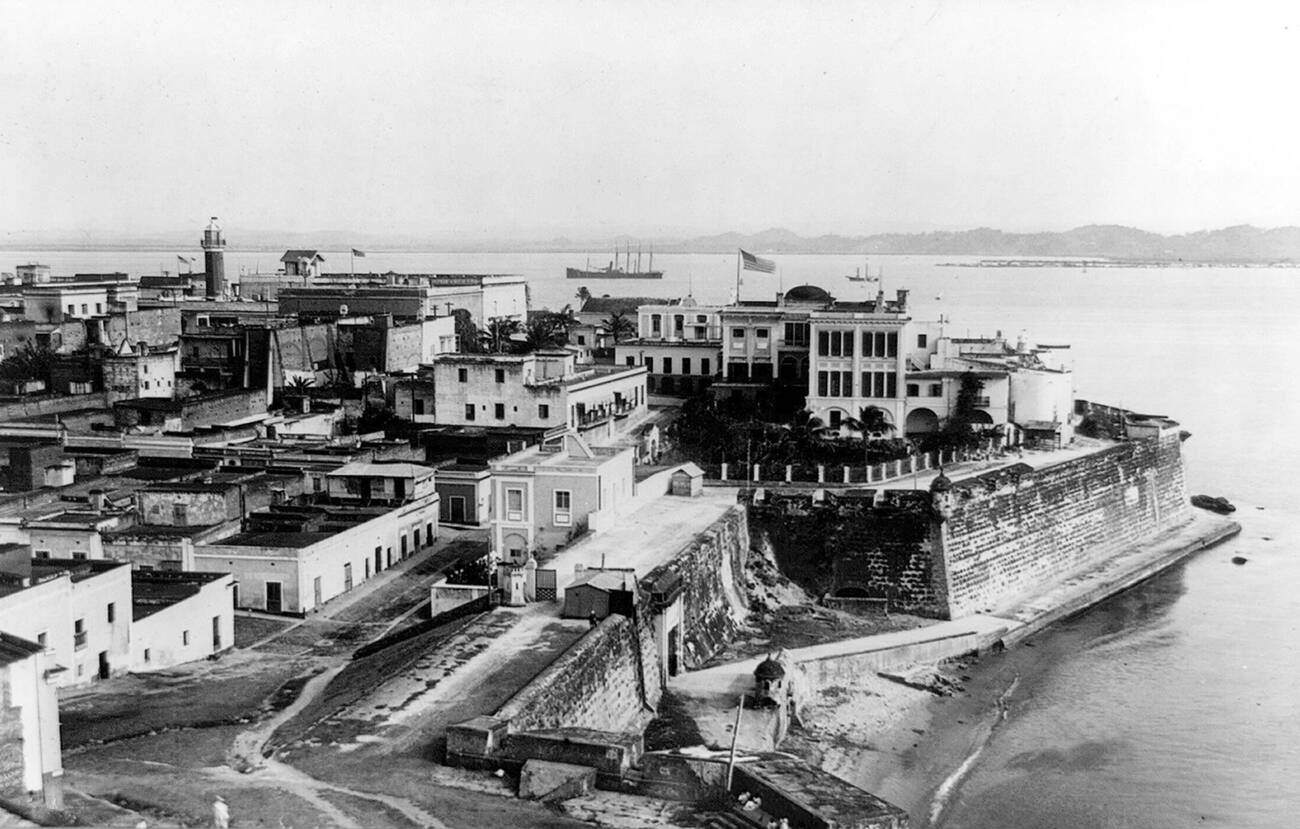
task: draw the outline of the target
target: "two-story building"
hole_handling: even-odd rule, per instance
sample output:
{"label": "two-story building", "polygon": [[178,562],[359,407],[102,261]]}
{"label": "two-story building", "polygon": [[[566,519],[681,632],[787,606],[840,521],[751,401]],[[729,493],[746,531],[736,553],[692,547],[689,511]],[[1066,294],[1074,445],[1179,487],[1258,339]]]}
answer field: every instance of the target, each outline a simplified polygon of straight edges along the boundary
{"label": "two-story building", "polygon": [[57,683],[60,687],[83,684],[130,668],[131,570],[127,564],[104,560],[32,559],[27,545],[12,545],[0,552],[0,629],[34,642],[45,648],[51,662],[64,670],[58,674]]}
{"label": "two-story building", "polygon": [[645,412],[647,405],[646,370],[645,366],[579,366],[572,351],[559,350],[520,355],[443,355],[421,369],[419,376],[395,384],[394,406],[397,416],[420,423],[454,426],[480,426],[559,430],[570,429],[595,437],[613,435],[631,418]]}
{"label": "two-story building", "polygon": [[1073,432],[1073,378],[1066,345],[1031,345],[1022,335],[1015,344],[1009,343],[999,331],[995,337],[971,338],[936,337],[926,361],[906,374],[907,415],[906,432],[914,435],[936,431],[954,410],[964,377],[969,376],[979,380],[982,386],[976,400],[975,423],[990,426],[1008,424],[1039,435],[1051,434],[1061,441],[1068,441]]}
{"label": "two-story building", "polygon": [[492,463],[492,548],[504,566],[523,566],[530,555],[554,550],[587,530],[593,512],[617,512],[634,494],[633,452],[630,448],[592,447],[576,433],[568,432],[559,439],[515,453]]}
{"label": "two-story building", "polygon": [[175,345],[152,347],[143,342],[133,344],[123,339],[116,348],[101,357],[104,391],[109,405],[119,400],[137,398],[171,398],[175,393],[175,377],[179,364],[179,352]]}
{"label": "two-story building", "polygon": [[638,336],[634,339],[622,341],[616,346],[615,365],[646,366],[648,393],[668,396],[686,397],[702,392],[720,376],[722,371],[722,339],[721,306],[697,304],[691,296],[671,303],[641,305],[637,311]]}

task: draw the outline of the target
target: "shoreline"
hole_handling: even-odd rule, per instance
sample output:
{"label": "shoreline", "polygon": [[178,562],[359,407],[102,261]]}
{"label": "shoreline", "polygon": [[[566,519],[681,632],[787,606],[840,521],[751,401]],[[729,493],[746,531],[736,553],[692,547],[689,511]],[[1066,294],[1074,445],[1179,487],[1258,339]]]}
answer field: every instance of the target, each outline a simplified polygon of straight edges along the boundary
{"label": "shoreline", "polygon": [[1039,663],[1071,659],[1072,643],[1040,633],[1171,569],[1174,565],[1237,536],[1242,528],[1237,522],[1195,513],[1187,525],[1137,545],[1131,550],[1031,596],[1021,597],[995,615],[1007,617],[1008,631],[982,645],[978,655],[948,662],[944,672],[963,685],[952,697],[896,685],[902,691],[882,694],[878,683],[895,684],[876,676],[866,677],[854,698],[835,700],[819,694],[819,705],[809,706],[808,726],[791,731],[790,748],[828,771],[910,812],[913,829],[942,826],[944,815],[997,729],[1009,718],[1030,689],[1020,679]]}

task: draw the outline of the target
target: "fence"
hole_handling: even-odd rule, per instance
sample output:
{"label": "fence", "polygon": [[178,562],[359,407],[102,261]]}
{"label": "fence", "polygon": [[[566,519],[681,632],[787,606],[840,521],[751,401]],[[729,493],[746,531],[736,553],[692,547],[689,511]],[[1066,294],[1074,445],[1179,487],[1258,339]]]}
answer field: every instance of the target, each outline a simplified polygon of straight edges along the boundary
{"label": "fence", "polygon": [[540,601],[558,601],[557,578],[557,572],[553,569],[540,569],[535,570],[535,600]]}
{"label": "fence", "polygon": [[888,482],[987,454],[994,450],[994,441],[990,440],[987,444],[974,449],[943,450],[872,465],[821,465],[787,464],[783,465],[757,464],[750,465],[747,476],[745,464],[734,464],[704,465],[706,481],[739,484],[749,482],[763,484],[807,484],[827,487]]}

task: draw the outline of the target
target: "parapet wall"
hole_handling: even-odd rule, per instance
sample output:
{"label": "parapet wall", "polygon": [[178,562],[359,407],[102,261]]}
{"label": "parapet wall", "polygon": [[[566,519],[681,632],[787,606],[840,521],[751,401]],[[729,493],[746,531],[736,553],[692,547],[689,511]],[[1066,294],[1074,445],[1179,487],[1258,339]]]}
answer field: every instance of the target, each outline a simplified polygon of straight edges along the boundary
{"label": "parapet wall", "polygon": [[654,654],[653,641],[648,626],[618,614],[612,614],[587,633],[503,705],[495,714],[496,718],[509,721],[510,732],[546,730],[567,727],[612,732],[639,730],[658,703],[661,691],[657,673],[645,681],[642,654]]}
{"label": "parapet wall", "polygon": [[952,618],[993,607],[1007,599],[1099,561],[1162,530],[1184,523],[1190,514],[1185,488],[1180,434],[1169,428],[1150,438],[1129,441],[1036,471],[1022,465],[957,482],[949,493],[936,496],[936,508],[945,518],[939,532],[947,607]]}

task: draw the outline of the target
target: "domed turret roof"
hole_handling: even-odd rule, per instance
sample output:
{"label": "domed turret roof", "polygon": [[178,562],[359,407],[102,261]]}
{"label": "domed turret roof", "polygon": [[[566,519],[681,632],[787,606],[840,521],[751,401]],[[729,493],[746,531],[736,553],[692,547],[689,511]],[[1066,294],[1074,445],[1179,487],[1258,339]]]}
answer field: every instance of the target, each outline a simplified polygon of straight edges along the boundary
{"label": "domed turret roof", "polygon": [[929,490],[933,493],[947,492],[951,490],[953,485],[950,479],[941,470],[931,485]]}
{"label": "domed turret roof", "polygon": [[790,302],[830,302],[834,299],[827,291],[817,286],[805,284],[792,288],[785,293],[785,301]]}
{"label": "domed turret roof", "polygon": [[771,680],[784,678],[785,674],[785,670],[781,664],[770,656],[757,666],[754,672],[755,677],[761,680]]}

